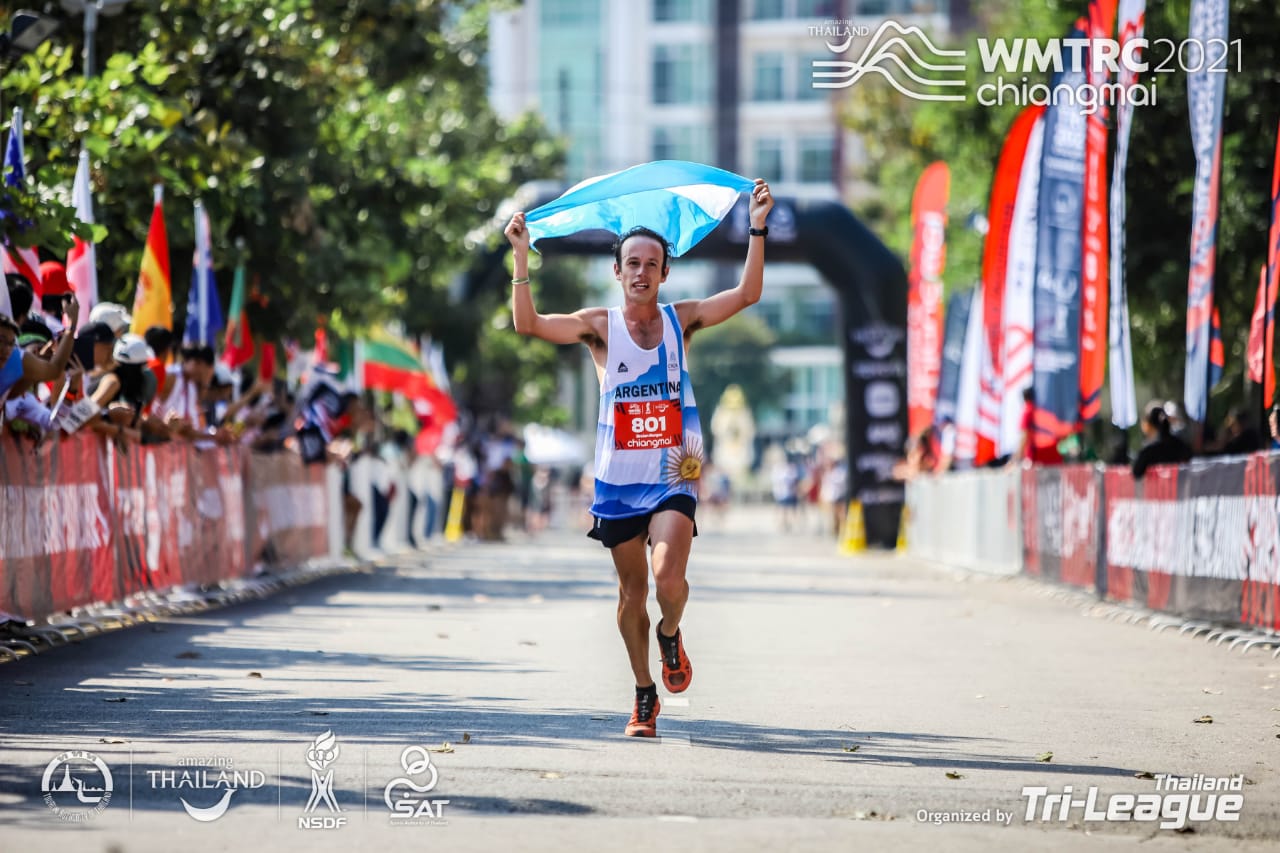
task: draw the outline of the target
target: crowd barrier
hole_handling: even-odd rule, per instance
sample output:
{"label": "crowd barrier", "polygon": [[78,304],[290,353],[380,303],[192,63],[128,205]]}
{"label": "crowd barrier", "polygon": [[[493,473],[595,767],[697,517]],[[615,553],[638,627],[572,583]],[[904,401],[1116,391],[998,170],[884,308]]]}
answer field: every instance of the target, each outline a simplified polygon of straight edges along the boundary
{"label": "crowd barrier", "polygon": [[[1128,468],[1087,465],[1025,468],[1016,472],[971,472],[915,479],[906,490],[911,513],[907,548],[915,555],[969,568],[986,568],[993,554],[1018,553],[1017,565],[1024,574],[1090,591],[1101,599],[1131,604],[1189,619],[1275,631],[1280,630],[1280,455],[1257,454],[1252,456],[1198,459],[1184,466],[1157,466],[1136,481]],[[1008,482],[1012,477],[1021,520],[1003,528],[993,522],[993,499],[982,491],[986,483]]]}
{"label": "crowd barrier", "polygon": [[1021,509],[1018,472],[1013,470],[981,470],[955,473],[940,477],[920,477],[906,484],[906,540],[911,553],[927,559],[966,569],[1001,574],[1016,574],[1021,568]]}
{"label": "crowd barrier", "polygon": [[331,553],[331,513],[324,466],[305,466],[292,454],[254,455],[239,447],[197,450],[183,443],[120,447],[88,433],[43,446],[0,436],[0,487],[3,491],[4,524],[0,524],[0,617],[33,620],[89,604],[119,601],[138,593],[184,585],[206,585],[248,576],[262,564],[293,565]]}

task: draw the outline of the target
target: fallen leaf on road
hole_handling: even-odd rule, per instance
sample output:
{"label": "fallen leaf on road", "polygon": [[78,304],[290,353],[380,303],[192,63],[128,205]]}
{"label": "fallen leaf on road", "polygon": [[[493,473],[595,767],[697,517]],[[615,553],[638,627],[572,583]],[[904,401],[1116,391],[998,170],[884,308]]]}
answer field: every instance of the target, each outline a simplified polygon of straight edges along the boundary
{"label": "fallen leaf on road", "polygon": [[1190,825],[1184,826],[1173,830],[1177,833],[1184,834],[1192,834],[1196,832],[1196,828]]}
{"label": "fallen leaf on road", "polygon": [[254,671],[249,673],[247,677],[252,678],[259,678],[259,679],[263,678],[262,673]]}
{"label": "fallen leaf on road", "polygon": [[17,680],[13,682],[16,686],[34,686],[33,682],[21,680]]}
{"label": "fallen leaf on road", "polygon": [[526,646],[536,646],[538,645],[536,641],[524,640],[519,641],[519,645]]}
{"label": "fallen leaf on road", "polygon": [[964,775],[957,772],[951,771],[947,771],[945,775],[948,779],[957,780],[965,778]]}
{"label": "fallen leaf on road", "polygon": [[202,657],[201,653],[194,651],[186,651],[176,655],[176,659],[197,659]]}
{"label": "fallen leaf on road", "polygon": [[471,737],[469,733],[464,733],[462,737],[462,743],[466,744],[471,741]]}
{"label": "fallen leaf on road", "polygon": [[426,747],[428,752],[441,753],[450,753],[454,752],[454,748],[448,742],[444,742],[440,746]]}
{"label": "fallen leaf on road", "polygon": [[161,680],[164,682],[173,682],[175,679],[171,677],[165,677]]}
{"label": "fallen leaf on road", "polygon": [[441,611],[441,605],[437,604],[430,604],[426,606],[426,610],[433,611]]}
{"label": "fallen leaf on road", "polygon": [[1052,761],[1054,753],[1051,751],[1047,751],[1037,755],[1036,760],[1040,762],[1048,762]]}
{"label": "fallen leaf on road", "polygon": [[329,712],[313,710],[309,712],[310,715],[321,716],[325,716],[329,715]]}
{"label": "fallen leaf on road", "polygon": [[1154,779],[1154,774],[1148,771],[1141,771],[1134,774],[1134,778],[1143,779]]}
{"label": "fallen leaf on road", "polygon": [[557,772],[549,771],[540,774],[540,778],[545,779],[558,779],[563,778],[561,774]]}
{"label": "fallen leaf on road", "polygon": [[100,743],[109,744],[124,744],[129,742],[125,740],[118,738],[109,738],[103,737],[98,739]]}
{"label": "fallen leaf on road", "polygon": [[[607,719],[607,717],[602,715],[595,715],[590,718],[591,720],[598,721],[603,721]],[[1280,737],[1280,735],[1277,736]]]}
{"label": "fallen leaf on road", "polygon": [[1202,724],[1209,724],[1213,723],[1213,719],[1211,715],[1204,715],[1200,717],[1193,720],[1193,723]]}
{"label": "fallen leaf on road", "polygon": [[127,701],[127,697],[111,697],[102,699],[104,702],[117,703],[123,703]]}
{"label": "fallen leaf on road", "polygon": [[1206,694],[1213,695],[1222,695],[1223,691],[1219,689],[1215,689],[1207,687],[1202,688],[1202,692]]}
{"label": "fallen leaf on road", "polygon": [[438,632],[437,637],[441,639],[447,639],[449,638],[449,634],[445,633],[439,633]]}
{"label": "fallen leaf on road", "polygon": [[843,747],[843,751],[849,753],[857,752],[859,749],[859,745],[849,745]]}

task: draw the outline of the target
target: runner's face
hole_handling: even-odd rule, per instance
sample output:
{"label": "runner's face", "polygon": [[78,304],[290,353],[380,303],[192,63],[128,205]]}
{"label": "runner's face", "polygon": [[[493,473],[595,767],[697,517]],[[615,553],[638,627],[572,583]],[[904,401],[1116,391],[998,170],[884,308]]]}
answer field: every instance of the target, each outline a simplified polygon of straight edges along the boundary
{"label": "runner's face", "polygon": [[624,296],[628,302],[647,302],[656,301],[659,286],[666,278],[667,270],[662,268],[663,256],[662,246],[653,238],[642,236],[628,238],[622,247],[622,267],[615,265],[615,277],[623,285]]}

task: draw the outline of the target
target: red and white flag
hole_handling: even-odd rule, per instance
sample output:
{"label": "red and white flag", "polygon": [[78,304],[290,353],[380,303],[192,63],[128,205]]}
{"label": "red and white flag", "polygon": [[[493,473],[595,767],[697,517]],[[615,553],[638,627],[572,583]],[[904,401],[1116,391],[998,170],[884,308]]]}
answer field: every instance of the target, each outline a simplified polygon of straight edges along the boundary
{"label": "red and white flag", "polygon": [[[79,306],[79,324],[89,323],[89,313],[98,300],[98,292],[96,268],[96,250],[93,243],[77,236],[67,258],[66,266],[67,278],[75,293]],[[79,220],[86,223],[94,223],[94,217],[88,152],[82,149],[73,185],[72,200]]]}

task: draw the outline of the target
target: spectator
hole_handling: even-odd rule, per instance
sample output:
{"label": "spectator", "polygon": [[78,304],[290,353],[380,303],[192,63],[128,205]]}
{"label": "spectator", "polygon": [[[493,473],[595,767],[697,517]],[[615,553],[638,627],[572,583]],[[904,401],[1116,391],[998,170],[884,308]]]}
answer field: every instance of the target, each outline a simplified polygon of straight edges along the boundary
{"label": "spectator", "polygon": [[60,319],[62,312],[62,303],[65,297],[73,292],[66,276],[65,266],[57,261],[45,261],[40,266],[42,285],[42,294],[40,299],[41,313],[48,320],[47,324],[55,333],[62,330]]}
{"label": "spectator", "polygon": [[112,365],[112,357],[115,338],[109,326],[101,322],[92,322],[85,325],[80,331],[75,343],[75,354],[87,372],[85,392],[90,395],[95,392],[98,384]]}
{"label": "spectator", "polygon": [[1225,455],[1238,455],[1251,453],[1256,451],[1261,447],[1259,431],[1250,423],[1250,419],[1241,407],[1233,407],[1228,412],[1220,429],[1217,439],[1207,448],[1207,452]]}
{"label": "spectator", "polygon": [[1044,465],[1061,465],[1063,461],[1055,443],[1047,446],[1038,446],[1034,439],[1034,427],[1035,399],[1033,386],[1028,386],[1024,392],[1024,408],[1021,421],[1022,443],[1012,461],[1030,460],[1033,464]]}
{"label": "spectator", "polygon": [[132,317],[122,305],[103,301],[92,308],[89,315],[89,322],[103,322],[109,327],[116,339],[128,331],[132,321]]}
{"label": "spectator", "polygon": [[[61,336],[52,352],[47,358],[25,352],[17,346],[17,340],[22,331],[20,325],[11,318],[0,315],[3,324],[0,328],[0,400],[5,399],[10,391],[24,392],[27,384],[60,381],[73,352],[76,313],[79,307],[73,295],[64,300],[68,332]],[[27,383],[19,387],[19,382]]]}
{"label": "spectator", "polygon": [[25,277],[17,273],[6,273],[5,278],[12,311],[12,318],[19,327],[28,317],[34,298],[32,287]]}
{"label": "spectator", "polygon": [[94,430],[102,434],[134,442],[141,441],[141,420],[143,412],[155,395],[156,386],[153,374],[146,367],[153,354],[141,336],[125,333],[113,344],[110,368],[103,374],[91,398],[105,411],[102,420],[93,425]]}
{"label": "spectator", "polygon": [[184,347],[181,351],[181,364],[168,367],[169,394],[157,404],[156,413],[169,427],[173,436],[191,439],[200,438],[204,433],[204,423],[200,403],[201,394],[211,383],[214,371],[214,350],[206,345]]}
{"label": "spectator", "polygon": [[[4,422],[13,433],[39,439],[50,427],[52,413],[32,387],[23,393],[9,395],[9,399],[4,402]],[[26,356],[41,357],[52,347],[53,337],[51,331],[37,321],[29,319],[23,323],[23,333],[17,338],[16,345]]]}
{"label": "spectator", "polygon": [[173,342],[173,331],[159,325],[148,328],[144,333],[144,339],[153,352],[153,357],[148,363],[148,367],[156,377],[157,383],[157,399],[163,400],[167,397],[171,389],[169,377],[167,373],[167,365],[171,354]]}
{"label": "spectator", "polygon": [[1147,407],[1141,422],[1141,429],[1147,441],[1140,450],[1132,465],[1133,476],[1137,479],[1141,479],[1151,465],[1186,463],[1191,459],[1192,452],[1185,442],[1172,433],[1170,419],[1164,404],[1154,400]]}

